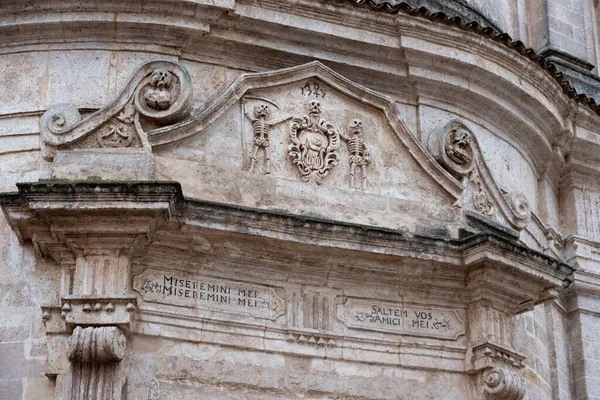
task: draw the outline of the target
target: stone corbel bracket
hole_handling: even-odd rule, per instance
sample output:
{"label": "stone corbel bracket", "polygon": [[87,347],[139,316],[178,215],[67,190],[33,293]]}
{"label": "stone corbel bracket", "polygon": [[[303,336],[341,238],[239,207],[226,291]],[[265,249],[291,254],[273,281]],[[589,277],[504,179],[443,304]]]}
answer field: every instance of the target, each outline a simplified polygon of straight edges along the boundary
{"label": "stone corbel bracket", "polygon": [[440,165],[453,175],[457,179],[463,183],[464,190],[458,204],[470,208],[489,218],[508,223],[511,227],[519,231],[523,230],[529,223],[531,219],[531,210],[528,200],[523,194],[516,192],[505,194],[496,184],[486,164],[478,142],[472,131],[462,122],[458,120],[452,120],[431,132],[426,141],[427,149]]}
{"label": "stone corbel bracket", "polygon": [[521,375],[514,371],[501,368],[491,368],[485,371],[484,371],[481,377],[482,383],[483,398],[491,400],[521,400],[524,398],[526,390],[525,380]]}
{"label": "stone corbel bracket", "polygon": [[136,133],[139,138],[138,147],[150,148],[144,128],[144,122],[150,129],[181,120],[189,114],[191,106],[192,92],[191,78],[189,73],[182,65],[167,61],[154,61],[144,65],[136,72],[115,100],[105,107],[82,119],[80,113],[73,105],[67,104],[55,105],[44,113],[41,120],[41,135],[46,147],[45,158],[52,159],[55,148],[71,148],[95,135],[84,147],[99,147],[118,148],[132,146]]}

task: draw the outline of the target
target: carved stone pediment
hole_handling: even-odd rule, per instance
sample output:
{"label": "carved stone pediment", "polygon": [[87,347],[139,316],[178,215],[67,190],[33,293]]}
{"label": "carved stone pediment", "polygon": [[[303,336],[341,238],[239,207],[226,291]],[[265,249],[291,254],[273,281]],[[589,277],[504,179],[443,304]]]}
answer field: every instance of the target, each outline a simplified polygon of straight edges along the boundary
{"label": "carved stone pediment", "polygon": [[426,140],[427,149],[444,168],[464,184],[465,189],[459,201],[460,205],[471,209],[491,219],[519,230],[525,229],[531,218],[531,212],[528,200],[525,196],[517,191],[505,194],[495,183],[487,166],[475,135],[465,124],[457,120],[452,120],[430,133]]}
{"label": "carved stone pediment", "polygon": [[[210,166],[215,170],[231,172],[231,180],[245,179],[261,184],[262,177],[242,174],[247,171],[279,180],[312,183],[345,191],[362,191],[367,193],[419,200],[426,196],[436,203],[451,204],[462,192],[460,184],[429,155],[405,124],[402,113],[393,100],[350,81],[319,62],[315,61],[301,66],[266,72],[243,74],[203,109],[194,112],[195,116],[187,121],[150,131],[148,135],[155,154],[171,159],[175,158],[193,165]],[[179,180],[179,176],[171,174],[167,167],[165,171],[170,179]]]}
{"label": "carved stone pediment", "polygon": [[83,118],[73,106],[59,105],[48,110],[42,118],[42,133],[48,158],[58,155],[55,171],[68,171],[64,177],[72,179],[81,164],[85,173],[100,177],[115,163],[135,163],[127,171],[131,179],[154,177],[181,182],[187,194],[196,198],[251,207],[266,205],[284,210],[322,214],[325,218],[413,231],[420,222],[415,219],[417,204],[427,207],[446,207],[447,213],[455,215],[452,222],[432,221],[427,230],[444,229],[456,232],[463,224],[460,209],[451,209],[456,204],[475,211],[501,224],[520,230],[527,225],[530,215],[527,199],[517,193],[505,194],[494,183],[473,133],[460,121],[451,121],[428,136],[425,149],[408,128],[399,107],[394,100],[350,81],[317,61],[295,67],[266,72],[241,74],[230,86],[200,109],[192,111],[192,116],[182,121],[190,113],[192,82],[186,68],[173,62],[154,61],[141,67],[116,99],[106,107]]}
{"label": "carved stone pediment", "polygon": [[51,159],[56,149],[97,148],[149,148],[146,130],[177,121],[187,116],[190,110],[192,90],[190,75],[186,69],[175,63],[164,61],[156,61],[145,64],[137,71],[115,100],[103,108],[83,118],[76,106],[68,104],[61,104],[51,107],[43,116],[41,122],[41,135],[46,146],[45,157]]}

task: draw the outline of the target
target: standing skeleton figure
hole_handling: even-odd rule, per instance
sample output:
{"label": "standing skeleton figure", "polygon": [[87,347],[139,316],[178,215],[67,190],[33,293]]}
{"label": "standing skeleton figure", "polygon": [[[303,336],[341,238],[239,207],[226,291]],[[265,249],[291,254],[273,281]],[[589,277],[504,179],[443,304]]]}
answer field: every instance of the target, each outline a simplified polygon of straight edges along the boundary
{"label": "standing skeleton figure", "polygon": [[346,142],[349,154],[350,170],[350,187],[355,189],[355,173],[356,167],[360,167],[361,171],[361,186],[362,190],[366,189],[366,182],[367,176],[366,171],[366,167],[370,162],[370,154],[365,142],[361,139],[362,131],[362,121],[358,119],[354,119],[349,123],[347,130],[348,136],[341,134],[341,138]]}
{"label": "standing skeleton figure", "polygon": [[270,110],[268,106],[263,104],[254,107],[253,118],[247,112],[246,115],[252,123],[253,129],[253,140],[254,144],[253,148],[251,165],[249,171],[253,173],[257,159],[257,156],[259,149],[263,148],[266,169],[265,173],[270,175],[270,159],[268,150],[269,144],[269,135],[270,129],[275,125],[268,122],[267,121],[270,115]]}

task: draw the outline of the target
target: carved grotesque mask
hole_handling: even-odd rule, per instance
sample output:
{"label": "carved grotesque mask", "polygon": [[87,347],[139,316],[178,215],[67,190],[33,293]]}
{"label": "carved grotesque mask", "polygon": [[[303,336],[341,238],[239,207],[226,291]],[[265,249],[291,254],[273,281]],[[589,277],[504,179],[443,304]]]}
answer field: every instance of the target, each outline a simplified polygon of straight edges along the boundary
{"label": "carved grotesque mask", "polygon": [[150,78],[150,85],[146,90],[144,97],[146,104],[150,107],[156,110],[164,110],[170,107],[171,103],[171,96],[170,89],[172,81],[172,77],[170,72],[164,69],[156,69],[152,74]]}
{"label": "carved grotesque mask", "polygon": [[164,69],[157,69],[152,73],[151,78],[151,83],[153,87],[161,89],[167,89],[171,86],[171,82],[172,78],[170,72]]}
{"label": "carved grotesque mask", "polygon": [[320,115],[321,111],[321,107],[320,102],[314,100],[310,102],[309,109],[309,113],[312,115]]}
{"label": "carved grotesque mask", "polygon": [[351,134],[360,135],[362,132],[362,121],[358,119],[353,119],[348,126],[348,132]]}
{"label": "carved grotesque mask", "polygon": [[258,119],[258,118],[262,117],[266,118],[270,115],[270,110],[268,106],[263,104],[254,107],[254,117]]}
{"label": "carved grotesque mask", "polygon": [[458,164],[467,164],[471,162],[473,153],[470,141],[471,141],[471,136],[469,132],[464,129],[457,129],[450,132],[447,138],[445,148],[446,153],[451,160]]}

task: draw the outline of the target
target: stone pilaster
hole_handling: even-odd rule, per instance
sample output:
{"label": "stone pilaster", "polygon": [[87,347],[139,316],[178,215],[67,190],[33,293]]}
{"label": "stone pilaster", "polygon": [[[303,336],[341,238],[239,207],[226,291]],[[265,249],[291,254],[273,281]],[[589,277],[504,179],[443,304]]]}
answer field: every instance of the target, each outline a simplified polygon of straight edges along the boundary
{"label": "stone pilaster", "polygon": [[21,186],[25,206],[8,210],[14,224],[18,225],[18,231],[22,240],[31,240],[40,256],[53,259],[62,272],[60,295],[60,304],[43,307],[43,316],[48,336],[48,348],[47,375],[57,377],[55,400],[105,400],[120,399],[123,386],[128,376],[122,362],[127,357],[127,335],[135,315],[137,300],[130,287],[131,254],[137,246],[148,242],[157,226],[162,223],[169,212],[173,198],[179,189],[173,185],[145,184],[117,184],[106,186],[98,192],[96,185],[81,183],[66,186],[38,185]]}

